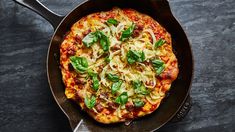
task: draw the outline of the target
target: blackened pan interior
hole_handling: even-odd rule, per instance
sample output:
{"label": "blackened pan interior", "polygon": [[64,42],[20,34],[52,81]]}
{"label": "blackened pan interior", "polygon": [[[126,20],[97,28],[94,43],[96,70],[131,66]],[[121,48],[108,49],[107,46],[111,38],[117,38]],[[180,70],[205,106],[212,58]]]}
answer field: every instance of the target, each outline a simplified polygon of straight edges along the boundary
{"label": "blackened pan interior", "polygon": [[[92,131],[100,131],[104,130],[111,131],[148,131],[158,129],[172,118],[178,110],[184,101],[189,92],[191,83],[193,68],[193,64],[191,50],[188,40],[184,32],[181,27],[172,15],[167,1],[165,0],[96,0],[92,1],[87,1],[78,6],[66,16],[55,32],[50,45],[48,52],[47,68],[49,82],[51,87],[52,92],[57,102],[64,112],[68,117],[70,121],[71,127],[74,128],[81,118],[82,118],[87,128]],[[60,45],[66,32],[69,31],[71,26],[82,17],[95,12],[103,11],[107,11],[116,6],[122,8],[132,8],[142,13],[147,14],[156,20],[171,34],[173,42],[173,48],[176,54],[178,60],[179,66],[179,74],[177,79],[173,82],[169,95],[162,103],[158,109],[150,115],[140,118],[136,120],[128,126],[126,126],[122,123],[107,125],[102,124],[98,123],[92,119],[89,115],[82,111],[79,106],[72,101],[67,99],[64,93],[64,86],[62,82],[61,73],[58,64],[59,55],[59,51]]]}

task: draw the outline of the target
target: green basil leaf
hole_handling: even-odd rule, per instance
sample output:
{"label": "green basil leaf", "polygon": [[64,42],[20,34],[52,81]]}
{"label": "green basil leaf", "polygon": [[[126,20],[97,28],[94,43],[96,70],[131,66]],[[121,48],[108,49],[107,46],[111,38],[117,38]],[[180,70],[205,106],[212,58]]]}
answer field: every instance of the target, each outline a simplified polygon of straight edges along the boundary
{"label": "green basil leaf", "polygon": [[137,81],[133,81],[132,84],[134,88],[135,93],[139,94],[146,95],[150,93],[142,83],[143,82]]}
{"label": "green basil leaf", "polygon": [[92,77],[94,74],[93,70],[89,69],[88,68],[87,72],[90,77]]}
{"label": "green basil leaf", "polygon": [[163,65],[156,70],[157,75],[159,75],[164,71],[165,67],[165,65]]}
{"label": "green basil leaf", "polygon": [[100,39],[100,43],[104,51],[108,51],[109,49],[110,42],[109,41],[107,37],[105,35],[105,38]]}
{"label": "green basil leaf", "polygon": [[108,37],[101,31],[96,31],[96,36],[100,39],[100,43],[102,48],[105,52],[109,50],[110,42]]}
{"label": "green basil leaf", "polygon": [[135,90],[136,89],[138,88],[141,87],[142,84],[138,79],[137,81],[133,81],[132,84]]}
{"label": "green basil leaf", "polygon": [[97,91],[99,87],[99,83],[98,76],[99,75],[95,74],[92,76],[93,88],[96,92]]}
{"label": "green basil leaf", "polygon": [[108,37],[101,31],[95,31],[97,32],[92,32],[85,36],[82,41],[85,46],[88,47],[89,47],[99,40],[100,40],[101,47],[102,47],[104,51],[108,51],[109,50],[110,42]]}
{"label": "green basil leaf", "polygon": [[129,50],[127,54],[127,60],[129,64],[133,64],[135,62],[143,62],[145,59],[145,55],[143,51],[141,52],[133,50]]}
{"label": "green basil leaf", "polygon": [[92,83],[93,87],[92,87],[96,92],[98,90],[99,86],[99,82],[97,73],[95,73],[90,69],[87,70],[88,75],[92,78],[92,81],[93,85]]}
{"label": "green basil leaf", "polygon": [[119,24],[118,23],[118,21],[116,19],[110,18],[107,20],[107,23],[115,25]]}
{"label": "green basil leaf", "polygon": [[105,56],[105,62],[109,63],[111,60],[108,55],[106,58]]}
{"label": "green basil leaf", "polygon": [[74,69],[78,72],[83,73],[87,70],[88,66],[88,64],[87,59],[83,57],[71,56],[70,59],[70,61]]}
{"label": "green basil leaf", "polygon": [[96,102],[96,97],[95,96],[91,96],[91,98],[86,97],[84,102],[85,102],[86,107],[90,109],[94,107]]}
{"label": "green basil leaf", "polygon": [[163,65],[165,63],[163,61],[159,59],[154,59],[156,60],[152,60],[152,63],[155,68],[157,68]]}
{"label": "green basil leaf", "polygon": [[95,32],[91,32],[85,36],[82,41],[85,46],[88,47],[89,47],[94,44],[94,43],[98,41],[98,37]]}
{"label": "green basil leaf", "polygon": [[107,77],[110,81],[117,82],[119,80],[119,76],[118,76],[114,74],[109,73],[108,72]]}
{"label": "green basil leaf", "polygon": [[143,101],[138,99],[139,100],[133,100],[134,106],[137,107],[143,107],[145,104]]}
{"label": "green basil leaf", "polygon": [[122,105],[127,103],[128,99],[128,97],[127,92],[124,92],[118,96],[115,100],[115,102]]}
{"label": "green basil leaf", "polygon": [[134,30],[135,26],[135,25],[133,22],[132,25],[128,28],[122,32],[121,39],[119,40],[124,41],[129,38],[132,34]]}
{"label": "green basil leaf", "polygon": [[120,80],[119,81],[112,84],[111,89],[112,94],[115,94],[120,88],[123,82]]}
{"label": "green basil leaf", "polygon": [[159,75],[164,71],[165,67],[165,65],[163,61],[158,59],[156,59],[152,61],[152,63],[157,75]]}
{"label": "green basil leaf", "polygon": [[157,48],[163,45],[166,41],[161,38],[155,43],[154,47]]}

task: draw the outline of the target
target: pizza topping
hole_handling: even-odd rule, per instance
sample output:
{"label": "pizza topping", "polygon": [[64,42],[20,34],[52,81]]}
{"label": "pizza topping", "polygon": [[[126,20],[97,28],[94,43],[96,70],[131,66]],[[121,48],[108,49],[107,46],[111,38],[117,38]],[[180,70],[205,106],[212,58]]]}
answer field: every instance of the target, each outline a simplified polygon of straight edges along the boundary
{"label": "pizza topping", "polygon": [[99,75],[95,74],[92,76],[93,86],[92,88],[96,91],[97,91],[99,87],[99,83],[98,76]]}
{"label": "pizza topping", "polygon": [[110,102],[106,105],[108,105],[108,109],[114,111],[112,110],[116,110],[118,107],[118,105],[117,104],[113,102]]}
{"label": "pizza topping", "polygon": [[122,32],[121,39],[119,40],[124,41],[129,38],[132,34],[134,30],[135,26],[135,25],[133,22],[132,25],[128,28]]}
{"label": "pizza topping", "polygon": [[107,23],[115,25],[119,24],[118,23],[118,21],[116,19],[110,18],[107,20]]}
{"label": "pizza topping", "polygon": [[97,32],[98,37],[99,35],[100,43],[104,51],[108,51],[109,50],[110,42],[108,38],[103,32],[99,31],[100,32]]}
{"label": "pizza topping", "polygon": [[121,48],[119,44],[116,44],[110,48],[112,51],[115,51],[120,49]]}
{"label": "pizza topping", "polygon": [[96,91],[98,90],[99,86],[98,74],[93,72],[92,70],[88,69],[88,71],[87,71],[89,76],[92,78],[92,82],[93,82],[92,88]]}
{"label": "pizza topping", "polygon": [[143,103],[145,102],[139,99],[134,99],[136,100],[133,100],[135,108],[136,107],[143,107],[145,103]]}
{"label": "pizza topping", "polygon": [[160,38],[154,45],[156,49],[157,48],[161,46],[165,43],[165,40],[164,40]]}
{"label": "pizza topping", "polygon": [[100,44],[104,51],[108,51],[109,49],[110,42],[108,37],[101,31],[97,30],[96,32],[91,32],[87,35],[84,37],[82,41],[85,46],[88,47],[89,47],[99,40],[100,40]]}
{"label": "pizza topping", "polygon": [[70,59],[70,61],[73,67],[76,71],[80,73],[84,73],[87,69],[88,68],[88,64],[87,59],[83,57],[71,56]]}
{"label": "pizza topping", "polygon": [[98,41],[98,37],[95,32],[90,32],[89,34],[84,37],[82,41],[85,46],[88,47],[89,47],[94,44],[94,43]]}
{"label": "pizza topping", "polygon": [[97,112],[101,112],[104,108],[101,104],[98,103],[95,105],[95,110],[96,108]]}
{"label": "pizza topping", "polygon": [[135,92],[135,93],[145,95],[149,94],[149,92],[146,88],[142,83],[143,82],[141,82],[137,80],[138,81],[133,81],[132,84],[134,88]]}
{"label": "pizza topping", "polygon": [[149,96],[146,96],[147,101],[151,104],[154,105],[158,103],[159,101],[159,99],[154,99]]}
{"label": "pizza topping", "polygon": [[110,59],[108,55],[106,58],[105,56],[105,62],[109,63],[110,61]]}
{"label": "pizza topping", "polygon": [[118,76],[114,74],[109,73],[108,72],[107,77],[110,81],[116,82],[120,79],[119,78]]}
{"label": "pizza topping", "polygon": [[123,82],[124,81],[120,80],[119,81],[112,84],[111,89],[112,94],[115,94],[120,88]]}
{"label": "pizza topping", "polygon": [[134,37],[138,37],[140,34],[140,33],[143,29],[143,25],[139,25],[137,24],[134,29],[132,36]]}
{"label": "pizza topping", "polygon": [[127,102],[125,106],[125,108],[129,111],[133,111],[134,110],[134,106],[133,103],[129,102]]}
{"label": "pizza topping", "polygon": [[68,56],[73,55],[75,55],[76,51],[76,48],[73,44],[71,47],[70,45],[67,49],[67,54]]}
{"label": "pizza topping", "polygon": [[115,102],[122,105],[127,103],[128,99],[128,97],[127,92],[124,92],[118,96],[115,100]]}
{"label": "pizza topping", "polygon": [[145,55],[143,51],[142,52],[133,50],[129,50],[127,54],[127,60],[129,64],[132,64],[136,62],[143,62],[145,59]]}
{"label": "pizza topping", "polygon": [[164,62],[158,59],[156,59],[152,61],[152,63],[157,75],[160,75],[163,71],[165,67],[165,66]]}
{"label": "pizza topping", "polygon": [[96,103],[96,97],[95,96],[91,96],[91,98],[86,97],[84,101],[87,108],[90,109],[94,107]]}

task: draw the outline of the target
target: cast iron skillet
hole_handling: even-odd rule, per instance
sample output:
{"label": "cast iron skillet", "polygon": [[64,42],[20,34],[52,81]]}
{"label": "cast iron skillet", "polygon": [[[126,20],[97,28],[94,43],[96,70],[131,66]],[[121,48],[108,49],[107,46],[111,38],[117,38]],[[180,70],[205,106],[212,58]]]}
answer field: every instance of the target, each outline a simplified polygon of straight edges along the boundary
{"label": "cast iron skillet", "polygon": [[[13,0],[27,7],[36,12],[45,18],[51,23],[55,30],[55,32],[51,40],[48,51],[47,58],[47,72],[49,84],[53,95],[57,103],[68,118],[72,129],[79,130],[80,123],[89,130],[94,131],[152,131],[156,130],[174,118],[173,120],[177,120],[183,117],[187,113],[191,106],[189,94],[193,70],[193,62],[191,50],[187,37],[182,28],[172,14],[167,0],[86,0],[79,5],[65,16],[61,16],[54,13],[41,4],[38,0]],[[77,104],[67,99],[64,93],[64,86],[62,82],[61,74],[59,66],[59,51],[60,45],[66,32],[69,31],[71,26],[82,17],[95,12],[111,10],[110,9],[115,6],[122,8],[132,8],[138,11],[149,15],[160,23],[172,36],[173,46],[179,65],[179,73],[178,78],[174,81],[167,97],[163,101],[159,108],[153,113],[147,116],[137,119],[127,126],[122,123],[107,125],[102,124],[95,121],[84,112],[80,108]]]}

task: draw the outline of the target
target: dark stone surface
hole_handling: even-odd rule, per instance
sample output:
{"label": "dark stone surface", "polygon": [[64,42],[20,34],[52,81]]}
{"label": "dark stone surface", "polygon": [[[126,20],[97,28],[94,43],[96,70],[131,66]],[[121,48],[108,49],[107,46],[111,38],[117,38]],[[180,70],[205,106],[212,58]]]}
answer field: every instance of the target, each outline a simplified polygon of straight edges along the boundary
{"label": "dark stone surface", "polygon": [[[60,132],[72,131],[66,118],[54,101],[47,82],[46,71],[46,55],[49,42],[53,33],[53,29],[48,22],[28,9],[22,7],[9,0],[1,0],[0,3],[0,94],[0,131],[21,132],[49,132],[53,131]],[[169,0],[173,13],[180,22],[188,36],[192,46],[195,62],[195,73],[191,93],[193,105],[189,113],[185,119],[179,122],[168,124],[159,130],[162,131],[174,131],[178,132],[185,131],[235,131],[235,36],[235,0]],[[61,14],[66,14],[82,0],[65,0],[42,0],[44,4],[54,11]],[[88,130],[83,126],[84,131]]]}

